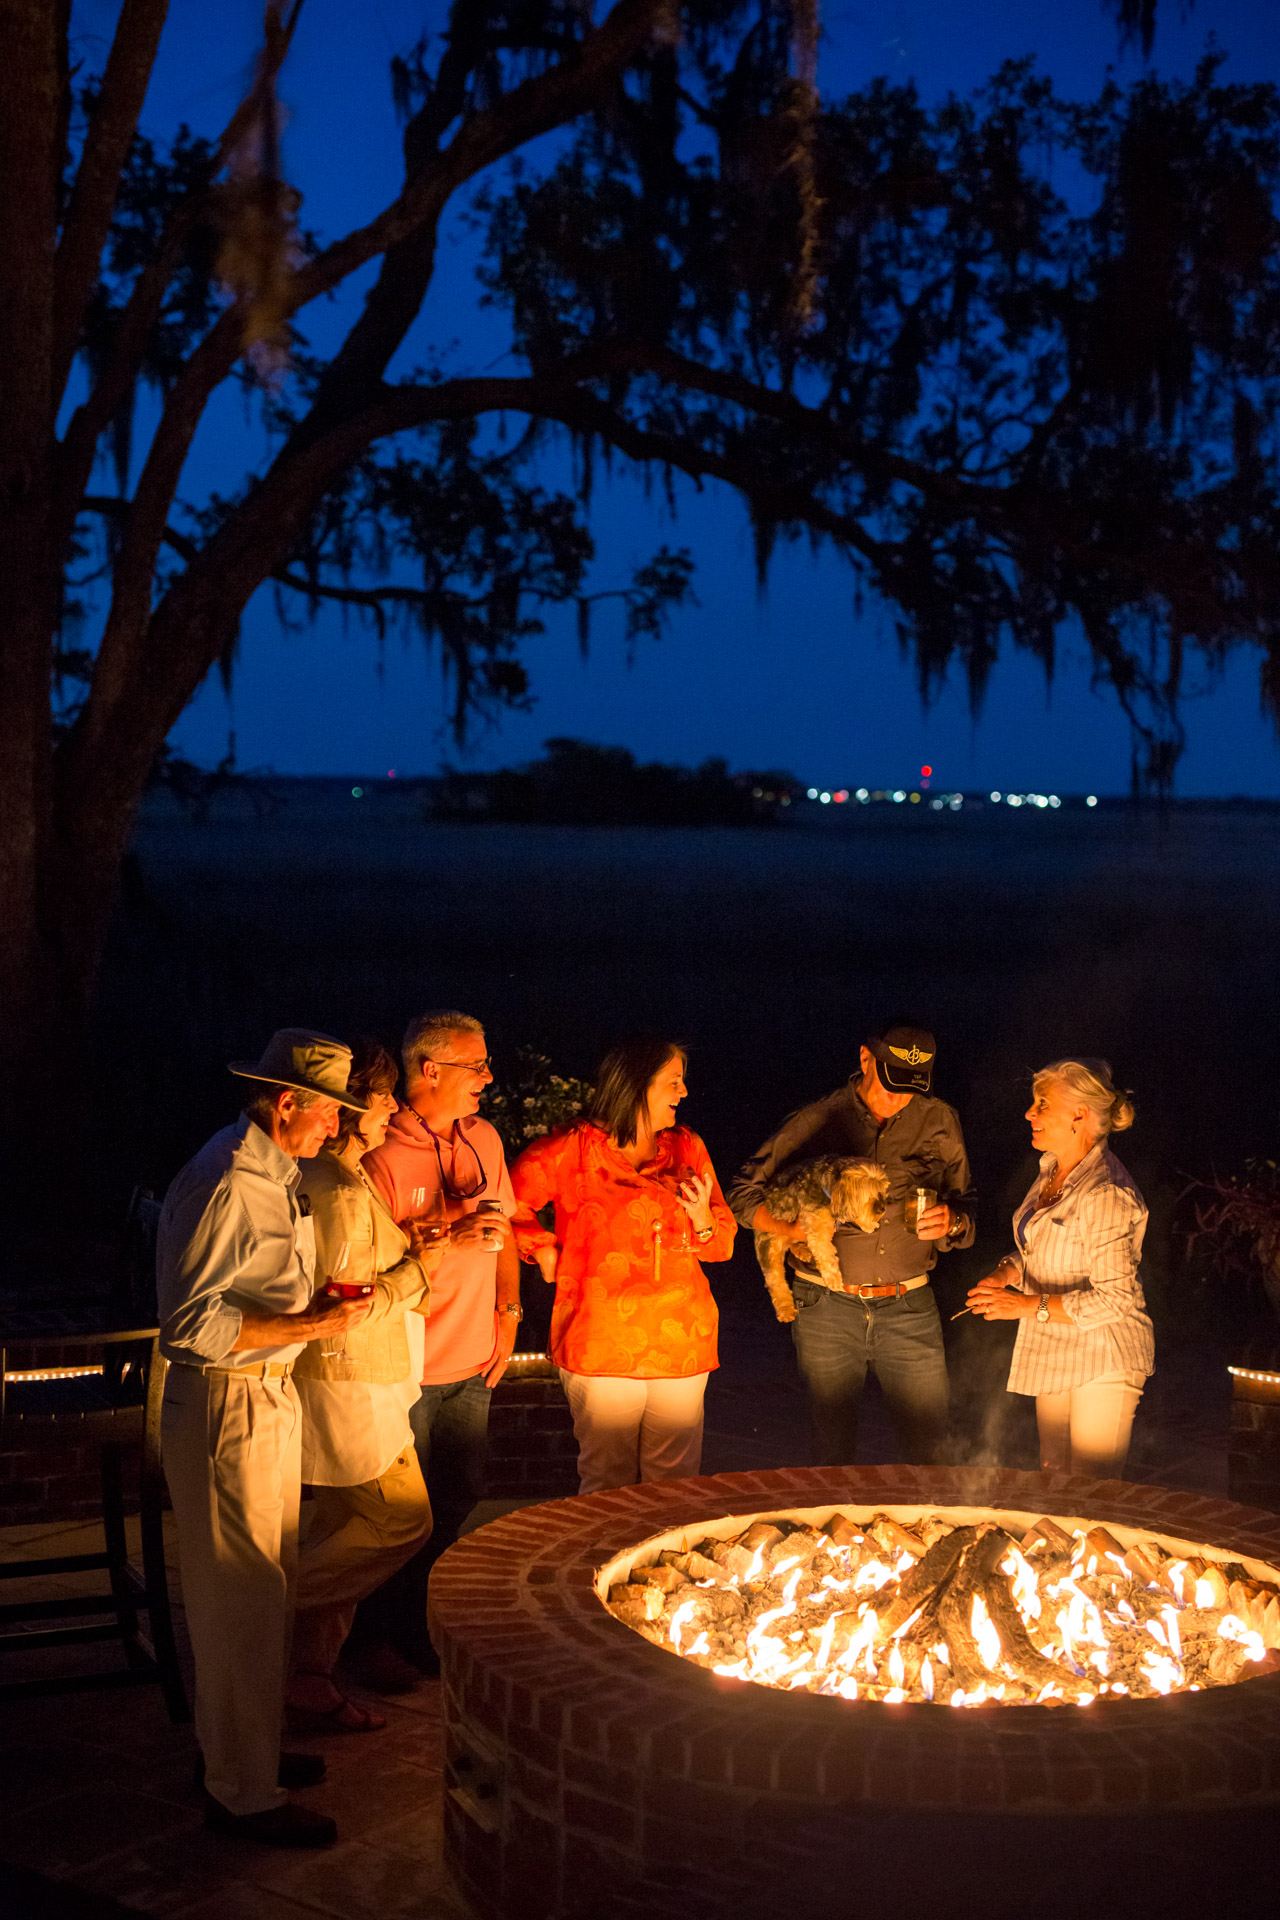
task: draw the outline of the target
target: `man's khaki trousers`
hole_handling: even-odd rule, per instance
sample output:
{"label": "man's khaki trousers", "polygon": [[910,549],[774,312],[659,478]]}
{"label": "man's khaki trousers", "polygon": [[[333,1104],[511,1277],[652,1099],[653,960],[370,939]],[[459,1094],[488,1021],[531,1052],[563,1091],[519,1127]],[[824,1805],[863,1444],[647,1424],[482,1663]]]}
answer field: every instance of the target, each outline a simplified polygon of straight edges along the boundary
{"label": "man's khaki trousers", "polygon": [[431,1509],[416,1450],[410,1442],[378,1478],[353,1486],[315,1486],[313,1511],[298,1563],[293,1661],[297,1673],[330,1674],[352,1626],[357,1605],[404,1565],[427,1539],[431,1529]]}
{"label": "man's khaki trousers", "polygon": [[205,1789],[233,1814],[241,1815],[276,1807],[287,1798],[278,1785],[281,1726],[292,1622],[300,1490],[301,1412],[292,1381],[170,1365],[166,1380],[162,1420],[163,1461],[177,1523],[183,1600],[196,1668],[195,1726],[205,1762]]}

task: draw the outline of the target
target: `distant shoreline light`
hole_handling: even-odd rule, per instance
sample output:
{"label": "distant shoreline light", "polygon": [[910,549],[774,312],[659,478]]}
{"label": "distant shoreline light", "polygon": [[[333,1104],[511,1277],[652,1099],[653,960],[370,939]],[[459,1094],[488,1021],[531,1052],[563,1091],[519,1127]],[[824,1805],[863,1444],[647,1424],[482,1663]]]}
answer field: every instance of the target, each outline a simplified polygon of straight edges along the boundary
{"label": "distant shoreline light", "polygon": [[[859,804],[885,802],[918,804],[927,798],[932,811],[961,810],[967,797],[977,804],[1005,805],[1016,810],[1027,807],[1039,810],[1060,810],[1066,802],[1059,794],[1029,793],[1006,793],[993,789],[986,795],[966,795],[960,790],[941,793],[931,798],[925,786],[917,790],[897,789],[821,789],[813,787],[806,789],[806,797],[822,805],[846,803],[851,797]],[[1099,804],[1097,795],[1082,796],[1087,807],[1094,808]]]}

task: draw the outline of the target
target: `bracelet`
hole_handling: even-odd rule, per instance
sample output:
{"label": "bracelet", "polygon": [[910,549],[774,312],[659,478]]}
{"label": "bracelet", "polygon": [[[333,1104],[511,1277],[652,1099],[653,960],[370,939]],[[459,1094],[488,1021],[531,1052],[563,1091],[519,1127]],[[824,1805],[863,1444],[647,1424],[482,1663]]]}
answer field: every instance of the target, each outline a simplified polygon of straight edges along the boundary
{"label": "bracelet", "polygon": [[523,1318],[523,1307],[517,1303],[506,1303],[496,1309],[501,1314],[513,1315],[519,1323]]}
{"label": "bracelet", "polygon": [[695,1229],[695,1237],[699,1243],[704,1244],[710,1240],[714,1234],[715,1230],[714,1225],[703,1229]]}

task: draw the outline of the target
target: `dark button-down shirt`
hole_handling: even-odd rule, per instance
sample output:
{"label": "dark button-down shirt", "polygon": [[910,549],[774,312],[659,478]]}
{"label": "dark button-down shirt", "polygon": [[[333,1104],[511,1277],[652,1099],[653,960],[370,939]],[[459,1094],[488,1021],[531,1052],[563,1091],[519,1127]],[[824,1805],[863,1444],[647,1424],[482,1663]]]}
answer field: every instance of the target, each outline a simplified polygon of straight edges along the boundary
{"label": "dark button-down shirt", "polygon": [[[900,1113],[882,1125],[865,1105],[855,1078],[832,1094],[793,1113],[746,1163],[728,1193],[729,1206],[740,1223],[749,1228],[766,1186],[795,1163],[830,1154],[873,1159],[889,1174],[888,1208],[876,1233],[864,1233],[855,1227],[837,1229],[834,1243],[846,1286],[889,1285],[915,1277],[933,1268],[938,1251],[970,1246],[974,1237],[974,1206],[969,1165],[958,1115],[946,1102],[917,1093]],[[916,1187],[928,1187],[965,1218],[965,1231],[942,1242],[922,1241],[906,1226],[905,1205]],[[817,1281],[817,1270],[792,1257],[797,1273]]]}

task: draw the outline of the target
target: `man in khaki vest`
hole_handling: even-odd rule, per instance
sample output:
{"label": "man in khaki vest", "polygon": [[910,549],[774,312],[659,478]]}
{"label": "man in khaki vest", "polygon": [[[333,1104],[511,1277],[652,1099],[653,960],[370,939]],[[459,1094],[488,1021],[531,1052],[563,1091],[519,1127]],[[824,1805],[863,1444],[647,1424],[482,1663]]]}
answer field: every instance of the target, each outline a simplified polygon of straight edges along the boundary
{"label": "man in khaki vest", "polygon": [[196,1728],[202,1752],[207,1826],[278,1847],[324,1847],[337,1839],[334,1822],[288,1800],[285,1787],[314,1784],[324,1775],[323,1761],[308,1755],[280,1755],[280,1734],[292,1617],[300,1490],[301,1415],[290,1374],[303,1345],[312,1338],[339,1336],[366,1317],[369,1302],[316,1299],[312,1223],[298,1199],[299,1159],[312,1157],[336,1129],[339,1107],[356,1104],[346,1095],[351,1052],[330,1037],[297,1028],[276,1032],[258,1063],[232,1063],[231,1071],[254,1084],[239,1122],[217,1133],[172,1182],[162,1209],[156,1253],[162,1351],[168,1363],[162,1421],[164,1464],[177,1523],[183,1598],[196,1667]]}

